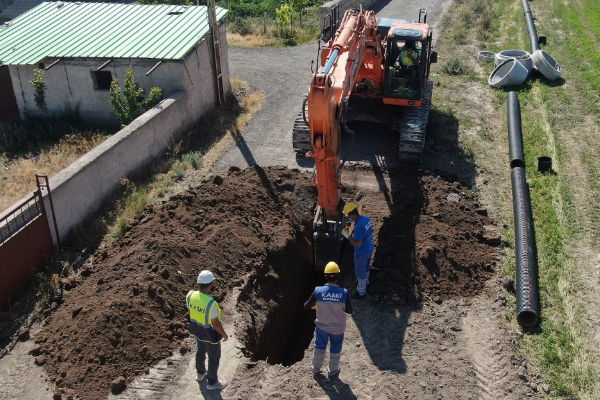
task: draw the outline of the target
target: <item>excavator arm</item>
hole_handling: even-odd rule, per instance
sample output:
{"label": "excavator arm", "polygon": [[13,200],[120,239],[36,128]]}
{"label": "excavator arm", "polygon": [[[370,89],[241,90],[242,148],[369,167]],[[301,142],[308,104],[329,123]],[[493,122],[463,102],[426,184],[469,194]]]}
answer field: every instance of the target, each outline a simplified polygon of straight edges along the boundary
{"label": "excavator arm", "polygon": [[315,268],[322,269],[327,261],[338,261],[341,242],[340,234],[342,221],[341,173],[342,159],[340,152],[341,148],[341,127],[344,123],[344,116],[347,102],[357,83],[357,77],[372,77],[371,82],[380,82],[383,71],[381,64],[382,51],[379,39],[377,22],[374,11],[352,10],[347,11],[333,40],[323,50],[321,61],[322,66],[313,76],[308,94],[308,124],[310,132],[312,151],[305,155],[315,160],[315,173],[314,180],[318,190],[318,205],[313,226],[314,230]]}

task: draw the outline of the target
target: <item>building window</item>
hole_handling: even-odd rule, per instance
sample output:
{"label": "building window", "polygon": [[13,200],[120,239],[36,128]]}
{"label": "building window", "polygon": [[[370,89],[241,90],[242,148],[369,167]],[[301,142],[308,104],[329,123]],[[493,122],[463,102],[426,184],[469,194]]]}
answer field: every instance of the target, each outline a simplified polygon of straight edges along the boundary
{"label": "building window", "polygon": [[112,75],[110,71],[92,71],[92,74],[94,81],[95,90],[109,90],[112,80]]}

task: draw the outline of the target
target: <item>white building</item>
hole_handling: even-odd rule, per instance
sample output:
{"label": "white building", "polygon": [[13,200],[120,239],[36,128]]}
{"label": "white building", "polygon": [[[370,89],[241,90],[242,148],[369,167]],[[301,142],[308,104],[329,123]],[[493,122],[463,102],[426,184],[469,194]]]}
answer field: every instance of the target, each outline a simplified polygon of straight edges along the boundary
{"label": "white building", "polygon": [[[165,95],[182,90],[186,92],[186,109],[197,119],[208,109],[219,103],[230,90],[224,18],[228,10],[216,7],[213,13],[205,6],[142,5],[134,4],[55,2],[45,2],[0,27],[0,120],[41,114],[34,99],[34,68],[45,69],[44,78],[48,115],[57,114],[68,106],[79,108],[80,115],[85,121],[115,125],[118,121],[109,100],[109,88],[112,80],[117,79],[123,88],[126,70],[132,65],[135,79],[148,93],[155,86],[162,88]],[[213,32],[219,32],[212,41],[210,22],[213,18],[215,23]]]}

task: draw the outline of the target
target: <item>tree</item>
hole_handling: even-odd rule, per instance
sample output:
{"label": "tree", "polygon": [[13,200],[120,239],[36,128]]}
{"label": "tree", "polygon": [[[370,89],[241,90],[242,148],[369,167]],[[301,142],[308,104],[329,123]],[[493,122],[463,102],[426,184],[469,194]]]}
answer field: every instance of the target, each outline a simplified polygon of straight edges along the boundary
{"label": "tree", "polygon": [[151,88],[149,96],[144,100],[145,89],[141,88],[134,80],[132,66],[129,66],[125,78],[125,88],[121,90],[117,79],[113,80],[110,87],[110,102],[114,109],[115,113],[121,124],[121,127],[125,127],[141,114],[141,108],[146,110],[152,108],[161,101],[163,94],[163,89],[156,87]]}
{"label": "tree", "polygon": [[305,8],[311,4],[311,0],[290,0],[290,2],[292,6],[299,14],[299,22],[301,26],[302,24],[302,12]]}
{"label": "tree", "polygon": [[292,25],[292,9],[290,5],[286,3],[280,6],[276,11],[276,19],[278,36],[284,40],[291,40],[294,36],[294,31]]}

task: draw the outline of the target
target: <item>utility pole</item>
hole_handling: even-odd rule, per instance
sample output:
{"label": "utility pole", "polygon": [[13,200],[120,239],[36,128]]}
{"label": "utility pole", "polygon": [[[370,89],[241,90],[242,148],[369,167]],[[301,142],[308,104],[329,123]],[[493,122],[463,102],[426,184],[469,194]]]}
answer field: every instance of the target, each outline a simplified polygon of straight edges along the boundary
{"label": "utility pole", "polygon": [[210,35],[209,47],[210,45],[211,60],[214,76],[214,81],[215,93],[219,106],[223,106],[225,102],[223,81],[221,63],[220,49],[219,30],[217,24],[215,0],[207,0],[207,11]]}

